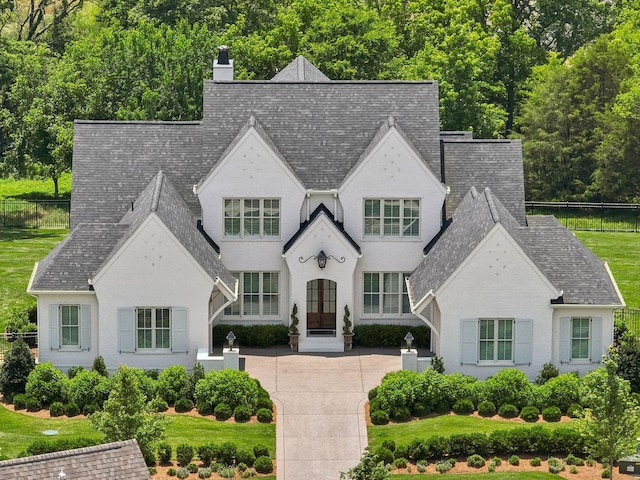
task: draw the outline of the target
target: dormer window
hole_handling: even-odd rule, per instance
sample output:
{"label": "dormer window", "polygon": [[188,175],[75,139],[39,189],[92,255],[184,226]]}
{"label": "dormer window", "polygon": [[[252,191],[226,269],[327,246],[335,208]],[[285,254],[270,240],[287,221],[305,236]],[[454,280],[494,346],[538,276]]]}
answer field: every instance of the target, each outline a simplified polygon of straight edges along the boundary
{"label": "dormer window", "polygon": [[268,198],[229,198],[224,200],[224,228],[225,236],[230,237],[279,237],[280,233],[280,200]]}
{"label": "dormer window", "polygon": [[420,237],[420,200],[416,199],[364,199],[364,237]]}

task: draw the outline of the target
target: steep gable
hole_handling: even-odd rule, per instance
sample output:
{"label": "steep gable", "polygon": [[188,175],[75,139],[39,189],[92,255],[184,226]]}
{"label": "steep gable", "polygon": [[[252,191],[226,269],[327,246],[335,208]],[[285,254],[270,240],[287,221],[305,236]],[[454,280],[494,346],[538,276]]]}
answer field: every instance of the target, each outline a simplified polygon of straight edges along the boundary
{"label": "steep gable", "polygon": [[330,81],[330,79],[303,56],[300,55],[274,76],[270,81],[277,82],[299,82],[303,81],[310,82],[321,82]]}

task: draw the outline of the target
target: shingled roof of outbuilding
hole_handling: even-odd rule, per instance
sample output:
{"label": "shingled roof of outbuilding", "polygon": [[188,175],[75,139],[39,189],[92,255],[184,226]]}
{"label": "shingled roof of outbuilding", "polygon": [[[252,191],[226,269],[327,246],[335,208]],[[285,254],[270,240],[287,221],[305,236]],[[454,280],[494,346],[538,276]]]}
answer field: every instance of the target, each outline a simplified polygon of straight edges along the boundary
{"label": "shingled roof of outbuilding", "polygon": [[560,293],[564,293],[562,300],[566,304],[617,306],[623,304],[615,285],[605,265],[552,216],[543,220],[530,216],[530,226],[521,226],[497,197],[487,187],[480,193],[472,186],[454,213],[451,220],[427,247],[423,261],[410,276],[408,282],[409,295],[414,306],[432,290],[437,296],[437,291],[495,226],[500,223],[523,251]]}
{"label": "shingled roof of outbuilding", "polygon": [[94,446],[2,461],[0,461],[0,478],[9,479],[32,480],[57,479],[59,472],[63,471],[68,479],[97,480],[112,479],[149,480],[150,475],[136,440],[127,440]]}

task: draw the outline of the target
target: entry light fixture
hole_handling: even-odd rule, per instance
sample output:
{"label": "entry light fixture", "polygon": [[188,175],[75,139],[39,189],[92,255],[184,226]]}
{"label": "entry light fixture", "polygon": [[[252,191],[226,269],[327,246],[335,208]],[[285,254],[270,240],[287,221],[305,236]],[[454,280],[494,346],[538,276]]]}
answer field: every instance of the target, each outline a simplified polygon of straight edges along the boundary
{"label": "entry light fixture", "polygon": [[299,257],[299,263],[305,263],[312,259],[317,261],[318,266],[321,270],[325,268],[328,260],[332,259],[340,263],[345,263],[345,257],[337,258],[332,255],[327,255],[322,249],[318,255],[313,255],[305,259],[303,257]]}
{"label": "entry light fixture", "polygon": [[407,351],[411,351],[411,347],[414,340],[414,336],[410,333],[412,332],[408,332],[405,336],[404,339],[406,343],[407,347]]}
{"label": "entry light fixture", "polygon": [[230,330],[226,337],[226,339],[228,343],[229,350],[233,350],[233,345],[236,338],[235,334],[231,331]]}

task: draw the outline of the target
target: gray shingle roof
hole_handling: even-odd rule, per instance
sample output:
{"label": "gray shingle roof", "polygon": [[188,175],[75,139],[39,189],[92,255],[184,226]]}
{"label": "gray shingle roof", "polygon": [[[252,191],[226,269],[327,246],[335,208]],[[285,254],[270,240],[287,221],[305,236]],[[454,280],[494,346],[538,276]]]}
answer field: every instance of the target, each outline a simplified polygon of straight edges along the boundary
{"label": "gray shingle roof", "polygon": [[74,135],[73,172],[73,185],[71,199],[71,229],[80,223],[117,223],[155,174],[161,169],[168,176],[196,215],[200,213],[200,206],[192,188],[210,169],[203,157],[201,129],[199,122],[140,122],[76,121]]}
{"label": "gray shingle roof", "polygon": [[205,81],[204,92],[203,147],[211,163],[217,162],[250,115],[254,116],[285,159],[307,188],[320,189],[337,188],[379,131],[381,125],[391,116],[401,125],[406,136],[439,178],[440,172],[439,138],[438,89],[436,82],[335,81],[327,82],[285,83],[266,81],[241,81],[227,82]]}
{"label": "gray shingle roof", "polygon": [[149,480],[150,476],[141,452],[135,439],[100,445],[9,460],[0,461],[0,478],[18,480],[32,480],[57,479],[60,471],[64,471],[67,479],[98,480],[113,479]]}
{"label": "gray shingle roof", "polygon": [[34,291],[90,291],[89,279],[102,265],[128,229],[128,225],[94,223],[96,224],[80,224],[39,263],[30,288]]}
{"label": "gray shingle roof", "polygon": [[623,299],[619,297],[618,293],[603,262],[596,256],[553,216],[527,216],[529,227],[520,229],[519,234],[531,253],[536,262],[556,287],[563,290],[563,304],[614,305],[622,305]]}
{"label": "gray shingle roof", "polygon": [[305,56],[300,55],[274,76],[270,81],[279,82],[286,82],[290,81],[297,82],[301,81],[316,82],[320,82],[331,81],[328,77],[304,57]]}
{"label": "gray shingle roof", "polygon": [[39,264],[31,287],[33,291],[90,291],[88,281],[120,248],[150,214],[155,213],[196,261],[212,279],[220,278],[233,292],[235,278],[221,263],[214,248],[197,227],[197,220],[180,194],[163,172],[158,172],[151,180],[126,212],[118,224],[82,224],[73,229],[70,235],[64,240]]}
{"label": "gray shingle roof", "polygon": [[467,136],[449,135],[443,137],[443,147],[445,159],[445,183],[451,190],[446,202],[447,215],[454,212],[472,185],[480,190],[488,187],[499,195],[502,202],[521,225],[525,225],[525,205],[524,182],[521,142],[517,140],[471,140]]}
{"label": "gray shingle roof", "polygon": [[618,305],[622,303],[617,294],[615,286],[602,262],[553,217],[541,220],[535,217],[529,217],[529,226],[521,226],[502,203],[487,187],[481,194],[473,186],[453,214],[451,221],[427,247],[425,257],[408,279],[410,300],[416,305],[431,289],[437,294],[437,290],[463,262],[497,223],[502,224],[511,236],[553,285],[564,292],[563,299],[566,304],[577,304]]}

